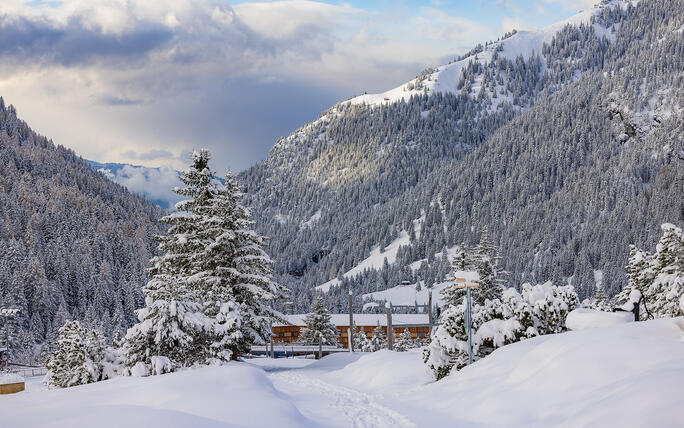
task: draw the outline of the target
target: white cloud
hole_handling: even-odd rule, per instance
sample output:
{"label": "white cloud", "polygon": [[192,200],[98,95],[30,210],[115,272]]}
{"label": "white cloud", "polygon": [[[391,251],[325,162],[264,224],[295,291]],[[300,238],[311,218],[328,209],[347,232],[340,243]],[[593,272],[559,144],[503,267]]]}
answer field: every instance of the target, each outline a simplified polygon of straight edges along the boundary
{"label": "white cloud", "polygon": [[565,9],[575,11],[588,9],[592,7],[596,4],[600,2],[600,0],[542,0],[546,3],[552,3],[557,4],[561,6]]}
{"label": "white cloud", "polygon": [[490,28],[433,8],[368,12],[343,4],[334,5],[303,0],[245,3],[232,7],[223,0],[66,0],[45,4],[16,0],[1,0],[0,5],[0,93],[18,108],[20,115],[40,132],[94,160],[130,162],[124,154],[167,151],[172,157],[150,157],[144,162],[151,165],[170,163],[176,168],[183,167],[178,155],[193,147],[205,146],[216,152],[217,168],[243,169],[264,155],[277,137],[309,120],[335,100],[368,91],[373,92],[393,87],[414,76],[424,67],[438,64],[441,58],[466,51],[476,43],[500,36],[501,28]]}

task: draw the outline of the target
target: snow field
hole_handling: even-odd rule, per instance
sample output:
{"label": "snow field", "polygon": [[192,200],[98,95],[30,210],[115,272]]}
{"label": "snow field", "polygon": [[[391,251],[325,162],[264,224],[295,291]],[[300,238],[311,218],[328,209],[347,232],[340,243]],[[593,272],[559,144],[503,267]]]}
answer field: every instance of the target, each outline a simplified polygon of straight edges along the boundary
{"label": "snow field", "polygon": [[123,426],[176,427],[294,426],[301,427],[406,427],[419,426],[442,427],[554,427],[645,427],[680,426],[684,416],[684,408],[681,404],[681,387],[684,383],[684,337],[678,325],[683,317],[635,323],[625,323],[533,338],[502,347],[487,357],[437,382],[432,382],[418,350],[400,353],[383,350],[373,353],[341,353],[328,356],[319,361],[288,359],[257,359],[215,367],[208,367],[143,378],[128,377],[60,390],[26,392],[0,398],[0,414],[9,426],[52,427],[119,427]]}
{"label": "snow field", "polygon": [[232,427],[267,426],[290,427],[314,426],[313,422],[304,417],[295,406],[276,390],[264,371],[246,364],[232,363],[225,366],[187,370],[171,374],[141,378],[121,377],[112,380],[57,390],[47,390],[4,396],[0,400],[0,414],[3,420],[2,426],[57,428],[96,427],[100,428],[145,427],[173,428],[188,427]]}

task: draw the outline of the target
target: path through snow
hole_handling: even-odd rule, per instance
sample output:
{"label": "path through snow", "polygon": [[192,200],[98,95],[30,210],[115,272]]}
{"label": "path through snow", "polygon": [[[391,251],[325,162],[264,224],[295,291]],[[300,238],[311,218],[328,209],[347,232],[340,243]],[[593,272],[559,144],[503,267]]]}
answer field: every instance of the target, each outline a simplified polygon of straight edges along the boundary
{"label": "path through snow", "polygon": [[377,397],[359,390],[343,386],[326,381],[323,372],[313,367],[307,367],[284,369],[280,367],[264,367],[277,390],[286,395],[304,416],[327,427],[393,427],[413,427],[417,426],[403,415],[380,404]]}

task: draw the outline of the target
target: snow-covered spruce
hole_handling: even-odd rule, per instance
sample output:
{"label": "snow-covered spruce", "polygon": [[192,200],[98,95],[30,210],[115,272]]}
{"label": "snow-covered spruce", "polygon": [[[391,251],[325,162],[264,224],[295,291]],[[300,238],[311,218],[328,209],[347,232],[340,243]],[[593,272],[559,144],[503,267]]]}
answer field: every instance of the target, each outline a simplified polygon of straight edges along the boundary
{"label": "snow-covered spruce", "polygon": [[[279,315],[269,307],[269,302],[283,295],[284,289],[270,279],[270,259],[263,250],[264,240],[250,229],[252,225],[247,211],[237,202],[241,195],[228,173],[224,185],[215,179],[208,165],[210,155],[206,150],[193,153],[191,166],[181,174],[180,179],[187,187],[174,189],[179,194],[189,198],[176,204],[176,212],[161,219],[170,226],[166,235],[160,237],[160,248],[165,254],[152,258],[151,279],[143,289],[146,306],[138,311],[140,322],[128,331],[126,338],[126,365],[136,372],[165,372],[177,367],[235,359],[253,343],[263,343],[270,334],[270,317]],[[163,369],[155,369],[155,362],[164,361]]]}
{"label": "snow-covered spruce", "polygon": [[371,338],[363,345],[362,351],[367,352],[374,352],[383,349],[387,346],[387,339],[385,334],[378,321],[377,327],[373,330]]}
{"label": "snow-covered spruce", "polygon": [[[578,298],[573,286],[555,286],[550,282],[538,285],[524,284],[520,293],[512,287],[504,290],[501,299],[486,300],[484,304],[474,303],[472,308],[473,356],[475,360],[490,354],[495,349],[522,339],[541,335],[561,332],[565,330],[565,319],[568,313],[578,305]],[[440,325],[433,334],[431,344],[423,350],[424,361],[437,381],[448,375],[455,366],[457,370],[466,365],[468,358],[468,348],[465,318],[466,312],[466,302],[464,298],[460,305],[450,305],[440,316]]]}
{"label": "snow-covered spruce", "polygon": [[628,283],[616,297],[617,301],[626,303],[622,307],[627,310],[633,309],[633,301],[633,291],[638,290],[644,298],[640,303],[643,309],[639,311],[640,319],[644,320],[651,316],[656,318],[677,316],[680,312],[679,301],[684,292],[684,235],[682,229],[666,222],[661,226],[663,233],[657,245],[655,255],[641,250],[632,245],[630,249],[630,255],[629,262],[626,268],[628,273]]}
{"label": "snow-covered spruce", "polygon": [[353,335],[352,341],[353,340],[354,349],[358,351],[364,352],[368,348],[368,344],[369,340],[364,330],[357,327],[354,322],[352,337]]}
{"label": "snow-covered spruce", "polygon": [[416,346],[415,345],[413,340],[411,334],[407,328],[398,336],[398,337],[394,346],[394,350],[399,352],[403,352]]}
{"label": "snow-covered spruce", "polygon": [[[485,300],[500,298],[503,290],[502,284],[507,273],[498,267],[500,259],[498,248],[490,242],[488,229],[485,225],[482,230],[479,244],[469,251],[463,243],[457,246],[455,254],[451,263],[451,280],[458,277],[465,277],[469,280],[476,278],[479,282],[479,287],[472,289],[472,298],[475,303],[484,304]],[[454,286],[444,288],[441,294],[446,306],[451,305],[457,305],[462,299],[465,294],[465,289],[458,287]],[[476,276],[468,274],[468,272],[477,272]]]}
{"label": "snow-covered spruce", "polygon": [[321,298],[317,298],[313,303],[312,308],[312,312],[303,319],[307,326],[300,331],[298,341],[308,343],[317,343],[321,334],[325,345],[337,345],[337,339],[339,332],[331,322],[331,317]]}
{"label": "snow-covered spruce", "polygon": [[79,321],[69,321],[60,328],[55,350],[49,357],[46,365],[48,370],[45,379],[46,386],[53,388],[61,388],[90,383],[113,377],[116,371],[114,367],[118,362],[114,350],[106,347],[104,338],[97,330],[90,330],[81,325]]}

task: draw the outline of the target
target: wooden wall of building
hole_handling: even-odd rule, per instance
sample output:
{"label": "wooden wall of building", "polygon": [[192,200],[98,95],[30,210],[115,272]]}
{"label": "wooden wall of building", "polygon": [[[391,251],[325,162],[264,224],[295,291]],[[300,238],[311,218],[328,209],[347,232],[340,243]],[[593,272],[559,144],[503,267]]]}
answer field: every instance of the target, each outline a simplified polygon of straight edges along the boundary
{"label": "wooden wall of building", "polygon": [[[300,329],[304,326],[275,326],[272,328],[274,335],[274,342],[279,343],[287,343],[296,342],[298,338]],[[425,325],[407,326],[393,326],[395,340],[407,327],[414,340],[419,339],[424,339],[429,333],[429,326]],[[335,326],[340,333],[338,341],[342,347],[348,348],[348,339],[347,334],[348,330],[348,326]],[[367,337],[370,338],[376,326],[356,326],[365,332]],[[387,327],[382,325],[383,332],[387,335]]]}

